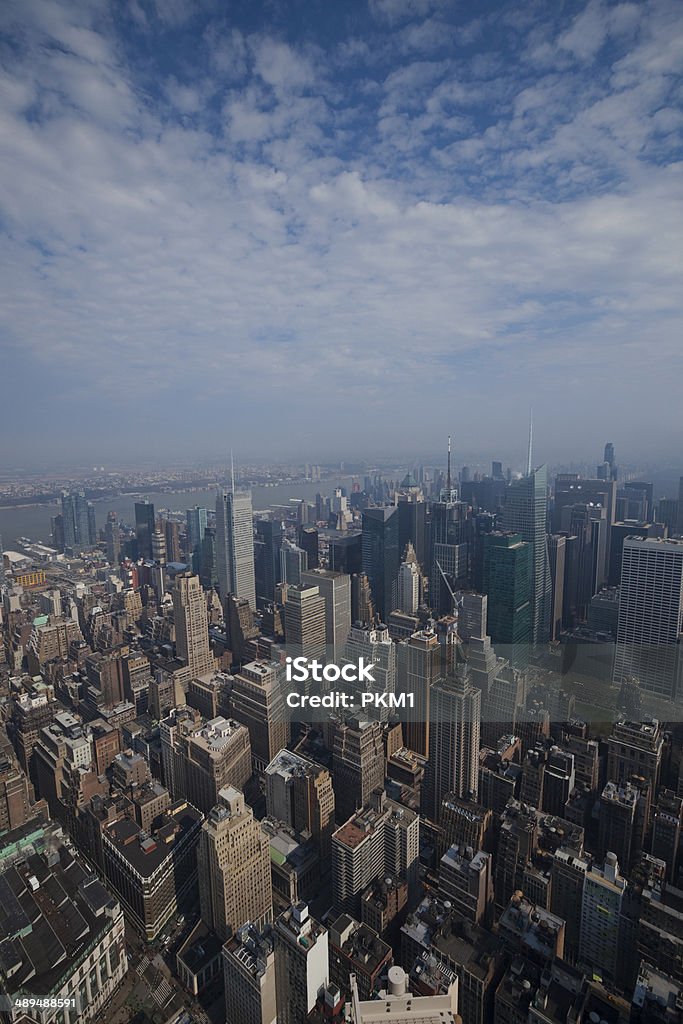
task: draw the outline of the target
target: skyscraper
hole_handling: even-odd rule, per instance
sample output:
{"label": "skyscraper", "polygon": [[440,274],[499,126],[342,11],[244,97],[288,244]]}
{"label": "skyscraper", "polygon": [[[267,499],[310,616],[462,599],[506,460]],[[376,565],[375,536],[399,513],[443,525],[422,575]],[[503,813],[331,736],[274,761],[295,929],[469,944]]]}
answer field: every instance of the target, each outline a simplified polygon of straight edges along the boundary
{"label": "skyscraper", "polygon": [[187,554],[191,559],[192,570],[195,574],[199,574],[201,565],[201,552],[208,519],[207,509],[196,506],[186,511],[187,549]]}
{"label": "skyscraper", "polygon": [[178,656],[188,666],[193,677],[204,675],[214,669],[216,663],[209,646],[207,605],[205,596],[198,577],[189,573],[176,575],[173,596],[174,619],[176,636],[176,648]]}
{"label": "skyscraper", "polygon": [[319,539],[317,527],[304,525],[299,528],[298,535],[299,546],[306,552],[309,570],[315,569],[319,567]]}
{"label": "skyscraper", "polygon": [[429,523],[430,551],[430,604],[439,615],[453,614],[453,591],[467,584],[470,571],[470,559],[473,548],[474,526],[469,505],[465,502],[455,500],[456,491],[448,489],[441,494],[441,500],[431,504]]}
{"label": "skyscraper", "polygon": [[552,588],[548,553],[547,522],[547,469],[545,465],[512,482],[508,490],[505,504],[501,512],[502,529],[519,533],[523,541],[531,545],[531,640],[534,645],[546,643],[550,636],[550,610]]}
{"label": "skyscraper", "polygon": [[76,535],[75,501],[73,495],[64,490],[61,495],[62,524],[65,550],[72,552],[76,545]]}
{"label": "skyscraper", "polygon": [[487,619],[488,632],[494,644],[510,647],[505,653],[516,665],[523,664],[526,659],[528,645],[532,642],[532,586],[533,546],[522,539],[521,533],[507,533],[495,531],[486,535],[484,539],[484,555],[483,588],[488,597]]}
{"label": "skyscraper", "polygon": [[289,742],[290,728],[286,713],[280,678],[280,667],[274,662],[255,661],[245,665],[234,677],[231,694],[231,701],[234,718],[248,728],[253,762],[256,771],[263,772],[273,757]]}
{"label": "skyscraper", "polygon": [[255,572],[254,561],[253,524],[251,493],[247,491],[225,491],[217,495],[216,504],[216,567],[219,593],[223,601],[229,592],[247,600],[252,610],[256,610]]}
{"label": "skyscraper", "polygon": [[271,602],[274,598],[276,584],[282,581],[280,561],[280,555],[284,537],[283,525],[281,521],[263,519],[256,523],[255,559],[256,571],[256,577],[255,581],[257,598],[264,602]]}
{"label": "skyscraper", "polygon": [[154,505],[148,501],[135,502],[135,519],[137,546],[139,558],[152,559],[152,538],[155,528],[155,514]]}
{"label": "skyscraper", "polygon": [[302,584],[288,588],[285,606],[285,635],[287,651],[292,658],[303,656],[310,660],[326,660],[325,600],[320,594],[318,586]]}
{"label": "skyscraper", "polygon": [[407,640],[397,645],[397,692],[402,693],[410,693],[414,695],[413,706],[407,709],[407,720],[403,723],[405,746],[426,759],[429,755],[430,713],[430,699],[432,687],[439,673],[440,658],[441,650],[436,632],[432,629],[425,629],[414,634]]}
{"label": "skyscraper", "polygon": [[270,861],[269,839],[245,802],[243,793],[231,786],[220,791],[217,805],[213,807],[203,825],[198,851],[200,904],[202,920],[224,941],[248,922],[261,927],[272,919],[272,887]]}
{"label": "skyscraper", "polygon": [[[351,629],[343,650],[343,662],[358,666],[362,657],[366,664],[372,664],[374,683],[367,684],[350,684],[350,689],[357,693],[356,704],[360,703],[359,693],[367,690],[376,694],[394,694],[396,685],[396,646],[390,638],[388,628],[356,624]],[[386,721],[389,716],[389,707],[375,707],[371,704],[371,717]]]}
{"label": "skyscraper", "polygon": [[397,608],[408,614],[415,614],[420,604],[421,592],[421,576],[416,554],[413,544],[408,541],[405,551],[405,556],[399,567],[398,582],[398,593]]}
{"label": "skyscraper", "polygon": [[284,540],[280,550],[280,566],[278,578],[278,582],[284,582],[290,585],[299,585],[302,581],[302,574],[308,567],[307,555],[305,551],[289,541]]}
{"label": "skyscraper", "polygon": [[382,789],[384,785],[384,752],[382,727],[379,722],[356,718],[338,726],[335,731],[333,745],[333,780],[337,821],[343,823],[358,809],[364,807],[374,789]]}
{"label": "skyscraper", "polygon": [[401,877],[406,880],[412,893],[417,882],[419,857],[419,814],[388,799],[383,791],[374,791],[370,797],[369,804],[350,817],[332,836],[333,906],[336,914],[347,913],[360,918],[362,891],[379,876]]}
{"label": "skyscraper", "polygon": [[621,588],[614,672],[614,682],[621,684],[632,676],[638,680],[642,689],[663,698],[674,699],[677,693],[680,668],[679,639],[683,629],[683,540],[630,537],[625,540],[622,555]]}
{"label": "skyscraper", "polygon": [[265,771],[267,813],[295,829],[297,833],[309,832],[319,851],[323,871],[329,863],[331,837],[334,830],[335,798],[331,775],[327,769],[289,750],[283,749],[273,759]]}
{"label": "skyscraper", "polygon": [[382,621],[396,607],[397,582],[399,563],[399,527],[398,510],[394,507],[371,508],[363,510],[362,547],[362,568],[368,578],[375,607]]}
{"label": "skyscraper", "polygon": [[579,953],[579,961],[594,969],[594,965],[599,967],[601,975],[611,982],[616,978],[619,952],[619,930],[622,902],[626,889],[626,879],[620,874],[618,861],[614,852],[608,852],[602,870],[593,864],[585,873],[581,909],[581,923]]}
{"label": "skyscraper", "polygon": [[329,981],[329,946],[327,929],[310,916],[307,904],[297,903],[277,918],[274,928],[276,981],[276,998],[279,1024],[304,1024],[316,1004],[318,996]]}
{"label": "skyscraper", "polygon": [[309,568],[301,573],[301,583],[318,587],[319,593],[325,603],[325,616],[326,644],[329,658],[335,662],[340,659],[348,636],[351,630],[351,581],[349,575],[331,570]]}
{"label": "skyscraper", "polygon": [[478,760],[480,744],[481,712],[481,692],[472,686],[465,675],[439,679],[433,686],[431,692],[431,720],[429,738],[429,777],[426,781],[426,812],[433,820],[438,821],[444,797],[448,793],[453,793],[457,797],[471,796],[476,801],[478,786]]}
{"label": "skyscraper", "polygon": [[120,539],[120,533],[116,511],[108,511],[107,520],[105,526],[105,537],[108,561],[115,565],[119,563],[120,557],[121,546]]}

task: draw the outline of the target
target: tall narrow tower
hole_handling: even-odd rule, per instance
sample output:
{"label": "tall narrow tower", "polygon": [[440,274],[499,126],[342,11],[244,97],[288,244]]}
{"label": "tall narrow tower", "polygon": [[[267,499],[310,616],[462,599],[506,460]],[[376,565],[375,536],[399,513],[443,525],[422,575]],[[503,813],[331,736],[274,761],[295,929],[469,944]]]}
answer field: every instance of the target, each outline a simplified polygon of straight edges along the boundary
{"label": "tall narrow tower", "polygon": [[223,601],[230,592],[247,600],[252,610],[256,610],[253,528],[253,520],[251,496],[249,491],[231,491],[219,493],[216,500],[216,566],[219,593]]}
{"label": "tall narrow tower", "polygon": [[552,586],[548,548],[547,521],[547,467],[544,465],[511,483],[507,493],[505,505],[501,513],[501,529],[521,534],[522,540],[532,545],[532,644],[537,645],[547,642],[550,635],[550,618]]}

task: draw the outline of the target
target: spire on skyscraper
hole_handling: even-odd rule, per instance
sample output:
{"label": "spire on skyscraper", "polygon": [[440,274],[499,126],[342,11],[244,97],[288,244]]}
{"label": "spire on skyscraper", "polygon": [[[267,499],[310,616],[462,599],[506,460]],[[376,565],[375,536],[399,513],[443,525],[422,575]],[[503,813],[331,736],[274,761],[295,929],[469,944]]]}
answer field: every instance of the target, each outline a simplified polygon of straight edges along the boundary
{"label": "spire on skyscraper", "polygon": [[231,489],[234,497],[235,491],[235,485],[234,466],[233,449],[231,448],[230,456],[231,462]]}
{"label": "spire on skyscraper", "polygon": [[447,477],[446,488],[447,492],[451,492],[451,437],[452,436],[448,435],[447,462]]}
{"label": "spire on skyscraper", "polygon": [[530,407],[529,429],[527,463],[527,470],[526,475],[530,476],[532,472],[532,456],[533,434],[533,409]]}

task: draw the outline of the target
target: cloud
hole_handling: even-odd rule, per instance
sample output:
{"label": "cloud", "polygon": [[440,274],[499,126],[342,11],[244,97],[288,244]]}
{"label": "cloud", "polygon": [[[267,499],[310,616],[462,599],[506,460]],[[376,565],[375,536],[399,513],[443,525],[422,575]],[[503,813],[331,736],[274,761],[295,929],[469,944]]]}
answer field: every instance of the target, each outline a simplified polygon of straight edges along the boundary
{"label": "cloud", "polygon": [[[9,373],[27,364],[48,406],[76,431],[79,409],[97,395],[95,412],[132,433],[149,413],[168,423],[168,444],[191,443],[177,416],[177,395],[196,436],[248,421],[254,440],[267,446],[282,415],[290,446],[305,445],[313,417],[360,445],[365,425],[379,443],[409,443],[443,429],[451,404],[473,423],[483,401],[501,430],[515,405],[508,390],[553,395],[553,408],[569,417],[583,387],[582,407],[594,409],[581,429],[595,431],[603,414],[629,428],[622,396],[632,388],[661,407],[663,433],[681,424],[674,384],[682,360],[679,342],[681,254],[680,98],[673,74],[679,55],[671,7],[664,3],[602,5],[590,3],[571,21],[544,15],[529,25],[511,5],[496,19],[469,20],[448,4],[378,0],[332,40],[319,23],[285,36],[267,25],[221,17],[207,5],[129,5],[140,39],[122,33],[107,4],[46,4],[27,0],[2,14],[16,44],[2,51],[0,151],[4,187],[0,246],[4,299],[0,336]],[[162,51],[144,41],[155,23],[175,41]],[[558,394],[558,367],[571,368],[566,395]],[[106,424],[93,422],[92,437],[112,445]],[[263,394],[281,396],[281,413]]]}

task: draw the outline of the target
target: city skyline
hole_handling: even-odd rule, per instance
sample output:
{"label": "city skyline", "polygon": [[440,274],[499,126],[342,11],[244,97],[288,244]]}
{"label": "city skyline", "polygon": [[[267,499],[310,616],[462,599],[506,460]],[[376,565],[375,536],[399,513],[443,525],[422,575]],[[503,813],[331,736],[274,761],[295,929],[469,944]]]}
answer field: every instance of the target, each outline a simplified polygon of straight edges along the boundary
{"label": "city skyline", "polygon": [[[490,2],[473,15],[441,0],[373,0],[333,10],[327,5],[257,4],[130,3],[116,7],[31,1],[3,6],[5,89],[3,278],[7,295],[1,336],[7,377],[6,414],[23,422],[13,445],[16,458],[55,457],[66,447],[99,461],[145,449],[151,458],[237,444],[247,422],[250,444],[277,457],[294,450],[317,457],[311,424],[323,421],[351,450],[423,447],[415,439],[454,432],[453,419],[475,423],[482,448],[511,431],[524,437],[528,406],[534,404],[540,442],[564,457],[596,436],[615,436],[620,449],[673,451],[682,427],[676,385],[680,369],[680,247],[674,227],[680,211],[679,114],[674,81],[681,27],[675,4],[581,4],[567,11]],[[26,416],[26,389],[42,396]],[[410,401],[423,390],[430,402]],[[305,400],[286,403],[293,390]]]}

